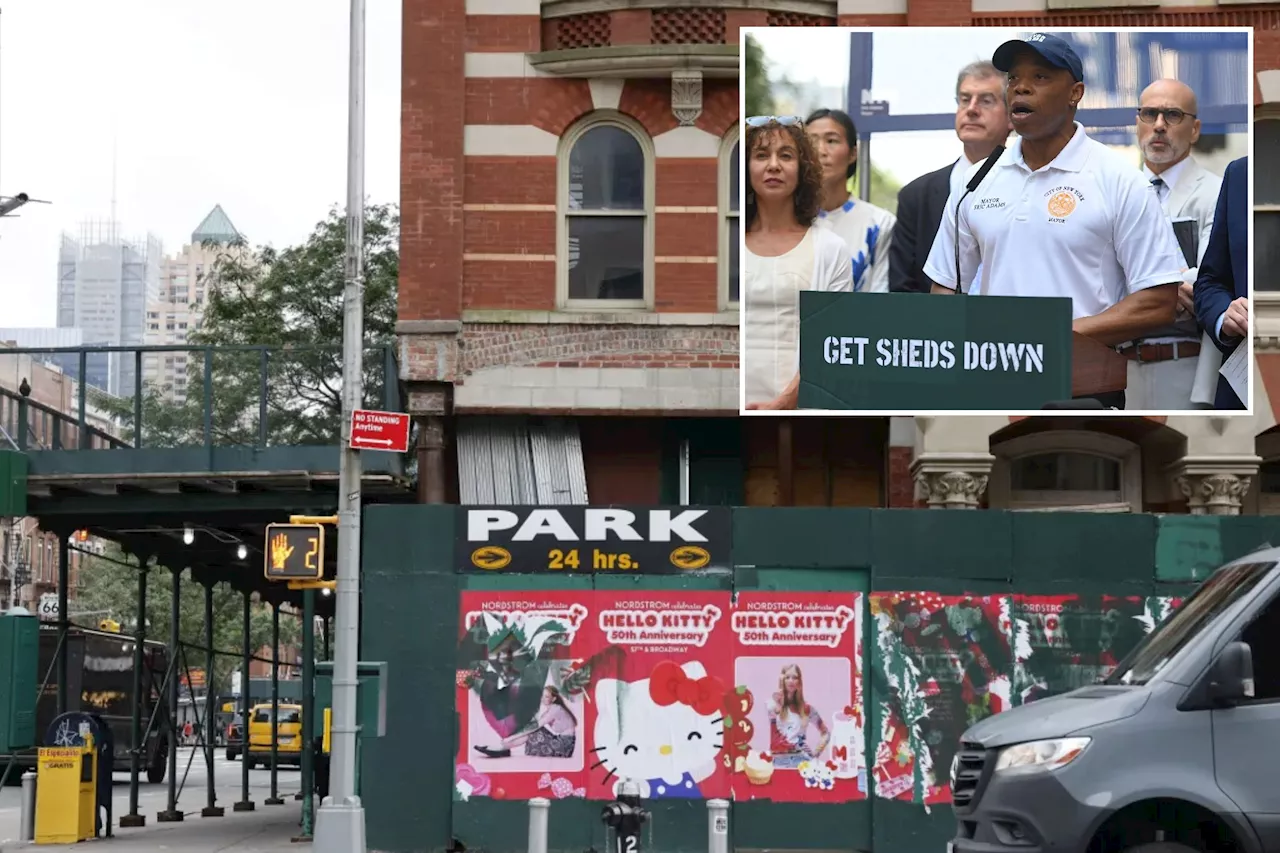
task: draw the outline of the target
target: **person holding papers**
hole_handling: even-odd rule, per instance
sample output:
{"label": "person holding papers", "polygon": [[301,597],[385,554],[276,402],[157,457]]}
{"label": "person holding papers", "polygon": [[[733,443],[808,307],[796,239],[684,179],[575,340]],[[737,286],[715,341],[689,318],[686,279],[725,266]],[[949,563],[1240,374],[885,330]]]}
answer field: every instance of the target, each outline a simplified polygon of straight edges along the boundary
{"label": "person holding papers", "polygon": [[1196,94],[1190,87],[1178,80],[1164,79],[1151,83],[1140,96],[1136,125],[1137,137],[1143,160],[1142,173],[1155,189],[1162,208],[1180,231],[1179,242],[1187,268],[1179,285],[1176,323],[1118,347],[1118,351],[1128,359],[1126,409],[1165,411],[1209,407],[1213,402],[1220,357],[1206,331],[1203,336],[1194,312],[1193,285],[1198,275],[1199,258],[1206,252],[1222,179],[1198,164],[1191,152],[1201,133]]}
{"label": "person holding papers", "polygon": [[[1174,322],[1179,282],[1185,265],[1172,228],[1149,182],[1129,162],[1089,136],[1074,118],[1085,91],[1081,59],[1066,41],[1044,33],[1002,44],[992,57],[994,66],[1008,75],[1007,93],[1011,123],[1018,136],[971,193],[967,186],[985,166],[971,166],[963,188],[951,194],[924,271],[934,293],[955,294],[958,280],[989,296],[1052,296],[1072,299],[1074,331],[1114,347]],[[1104,403],[1123,408],[1122,393],[1108,396]]]}
{"label": "person holding papers", "polygon": [[1241,410],[1247,408],[1243,399],[1227,376],[1237,377],[1237,387],[1243,394],[1251,368],[1249,364],[1239,365],[1239,359],[1247,356],[1246,340],[1250,332],[1248,288],[1248,268],[1247,225],[1250,214],[1248,198],[1248,157],[1232,161],[1226,168],[1207,248],[1200,262],[1199,275],[1194,286],[1194,302],[1195,312],[1202,326],[1213,335],[1215,343],[1225,358],[1216,393],[1215,408],[1222,410]]}
{"label": "person holding papers", "polygon": [[850,253],[846,243],[829,227],[818,220],[823,174],[816,150],[805,131],[803,120],[796,116],[759,116],[746,119],[747,180],[744,245],[741,267],[743,321],[742,372],[747,409],[782,410],[797,408],[799,385],[799,292],[805,290],[853,292],[854,284]]}

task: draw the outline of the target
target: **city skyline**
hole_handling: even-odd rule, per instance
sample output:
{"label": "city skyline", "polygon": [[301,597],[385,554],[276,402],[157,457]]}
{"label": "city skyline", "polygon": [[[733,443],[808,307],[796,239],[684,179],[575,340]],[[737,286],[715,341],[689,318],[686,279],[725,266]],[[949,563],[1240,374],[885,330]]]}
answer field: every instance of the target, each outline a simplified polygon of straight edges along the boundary
{"label": "city skyline", "polygon": [[[144,0],[123,0],[107,9],[86,0],[47,4],[32,0],[0,2],[0,195],[26,194],[51,204],[30,204],[0,223],[0,287],[7,294],[5,326],[27,328],[56,326],[58,255],[63,233],[76,234],[83,221],[118,221],[122,237],[158,235],[165,256],[178,254],[199,222],[219,204],[251,244],[281,247],[301,242],[345,195],[346,169],[348,4],[334,0],[317,3],[285,0],[265,6],[230,0],[216,8],[176,8]],[[371,202],[399,201],[400,5],[372,4],[368,12],[367,141],[366,193]]]}

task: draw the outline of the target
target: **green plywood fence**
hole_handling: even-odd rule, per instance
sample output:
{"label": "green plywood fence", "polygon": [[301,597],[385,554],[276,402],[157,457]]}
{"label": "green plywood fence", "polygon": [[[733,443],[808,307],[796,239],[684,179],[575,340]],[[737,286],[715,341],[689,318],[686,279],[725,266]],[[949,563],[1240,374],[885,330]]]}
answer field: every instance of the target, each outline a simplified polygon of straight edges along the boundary
{"label": "green plywood fence", "polygon": [[[1094,603],[1110,595],[1148,603],[1186,594],[1218,564],[1280,540],[1280,519],[1134,515],[838,509],[740,509],[733,511],[733,576],[604,576],[458,575],[454,567],[455,506],[374,506],[366,510],[364,523],[362,659],[388,662],[387,737],[369,740],[361,761],[369,849],[399,853],[447,850],[458,840],[469,851],[525,851],[528,817],[525,803],[481,798],[458,802],[452,786],[459,725],[454,711],[458,594],[462,589],[674,589],[915,591],[984,597],[1077,595]],[[737,849],[873,850],[877,853],[936,853],[954,830],[950,807],[876,798],[848,806],[742,802],[734,805],[731,833]],[[707,846],[705,804],[658,801],[646,846],[655,853],[701,853]],[[571,798],[556,801],[551,811],[549,849],[555,853],[606,849],[598,803]],[[876,653],[875,619],[864,617],[864,674],[871,734],[876,732],[887,685],[884,660]]]}

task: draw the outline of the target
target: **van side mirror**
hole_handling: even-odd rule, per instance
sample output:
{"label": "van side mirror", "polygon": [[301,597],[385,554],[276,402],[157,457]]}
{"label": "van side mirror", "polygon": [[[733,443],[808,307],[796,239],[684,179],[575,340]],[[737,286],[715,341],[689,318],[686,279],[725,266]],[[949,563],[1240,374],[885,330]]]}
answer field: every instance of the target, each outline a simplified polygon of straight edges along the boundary
{"label": "van side mirror", "polygon": [[1248,643],[1237,641],[1227,645],[1212,666],[1210,674],[1209,693],[1213,700],[1221,704],[1233,705],[1253,698],[1255,694],[1251,649]]}

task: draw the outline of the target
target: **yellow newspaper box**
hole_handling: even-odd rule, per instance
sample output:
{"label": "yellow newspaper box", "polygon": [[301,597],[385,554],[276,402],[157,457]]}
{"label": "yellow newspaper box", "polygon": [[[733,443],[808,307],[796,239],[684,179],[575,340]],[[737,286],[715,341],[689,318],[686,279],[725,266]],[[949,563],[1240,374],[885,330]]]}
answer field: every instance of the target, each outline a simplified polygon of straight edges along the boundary
{"label": "yellow newspaper box", "polygon": [[95,834],[97,763],[97,754],[91,735],[86,734],[84,746],[40,748],[38,758],[35,840],[36,844],[59,844],[74,843],[92,838]]}

